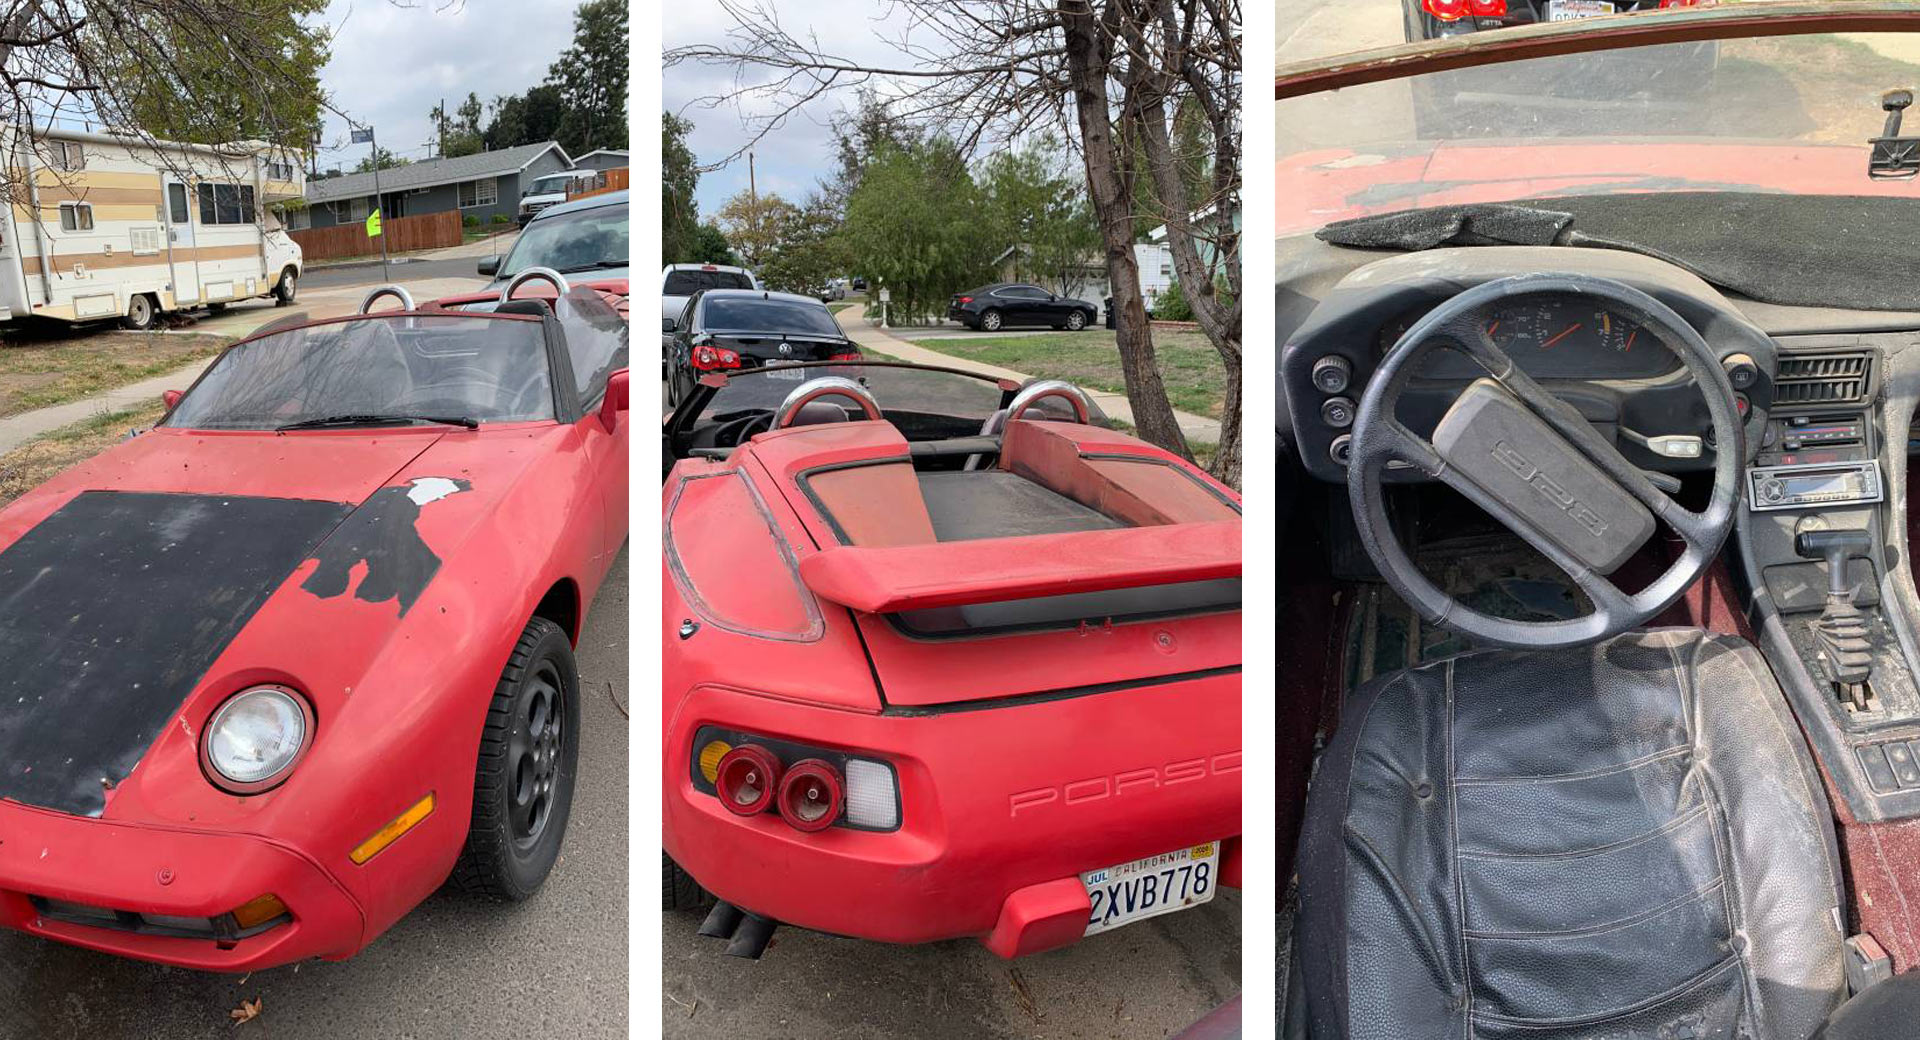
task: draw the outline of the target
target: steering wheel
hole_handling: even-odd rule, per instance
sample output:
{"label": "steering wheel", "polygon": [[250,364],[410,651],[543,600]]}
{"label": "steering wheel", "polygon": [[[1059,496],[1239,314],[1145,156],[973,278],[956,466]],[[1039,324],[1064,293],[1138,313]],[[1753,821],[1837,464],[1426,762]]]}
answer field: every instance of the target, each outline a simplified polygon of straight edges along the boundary
{"label": "steering wheel", "polygon": [[[1483,643],[1513,649],[1558,649],[1588,644],[1645,624],[1679,597],[1717,555],[1732,527],[1740,494],[1741,428],[1732,388],[1712,349],[1696,330],[1664,303],[1624,283],[1590,276],[1528,274],[1490,281],[1450,298],[1406,331],[1370,378],[1353,427],[1347,483],[1360,542],[1391,587],[1427,620]],[[1549,293],[1575,295],[1602,302],[1678,355],[1706,399],[1716,451],[1712,494],[1704,512],[1691,512],[1661,491],[1573,408],[1541,387],[1491,338],[1490,317],[1508,299]],[[1512,621],[1472,609],[1427,580],[1392,533],[1385,505],[1382,477],[1391,462],[1403,463],[1455,489],[1565,571],[1594,604],[1594,612],[1577,618],[1546,622]],[[1396,417],[1396,405],[1424,357],[1441,348],[1463,352],[1489,374],[1462,393],[1429,441],[1408,430]],[[1679,535],[1685,550],[1659,577],[1637,594],[1627,594],[1606,576],[1655,532],[1657,518]]]}

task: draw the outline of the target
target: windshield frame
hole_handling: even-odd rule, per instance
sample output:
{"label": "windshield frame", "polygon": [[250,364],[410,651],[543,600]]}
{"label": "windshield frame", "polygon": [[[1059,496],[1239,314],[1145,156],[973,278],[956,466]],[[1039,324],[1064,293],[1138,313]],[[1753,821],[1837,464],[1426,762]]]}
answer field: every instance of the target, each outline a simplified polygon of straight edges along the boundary
{"label": "windshield frame", "polygon": [[[388,310],[295,322],[272,322],[221,350],[152,426],[151,431],[198,435],[223,434],[256,435],[285,435],[271,428],[234,428],[167,425],[181,404],[189,399],[234,350],[260,340],[301,330],[373,319],[419,318],[468,319],[536,323],[542,326],[540,337],[547,366],[549,391],[552,396],[553,417],[540,419],[479,421],[479,428],[508,428],[577,422],[582,412],[574,385],[571,365],[547,322],[555,319],[527,314],[452,310],[429,306],[413,310]],[[361,432],[372,428],[387,432],[410,429],[429,429],[444,434],[446,427],[397,422],[382,426],[319,427],[305,432]]]}
{"label": "windshield frame", "polygon": [[858,361],[834,361],[800,362],[728,372],[711,372],[697,380],[693,392],[688,394],[665,421],[664,428],[669,444],[669,462],[684,455],[684,449],[699,426],[698,422],[710,401],[733,379],[744,378],[770,379],[768,373],[776,369],[786,371],[803,368],[842,370],[849,368],[893,368],[965,377],[997,388],[1001,392],[1003,408],[1020,389],[1020,384],[1012,380],[984,375],[978,372],[943,366],[923,365],[899,361],[862,360]]}

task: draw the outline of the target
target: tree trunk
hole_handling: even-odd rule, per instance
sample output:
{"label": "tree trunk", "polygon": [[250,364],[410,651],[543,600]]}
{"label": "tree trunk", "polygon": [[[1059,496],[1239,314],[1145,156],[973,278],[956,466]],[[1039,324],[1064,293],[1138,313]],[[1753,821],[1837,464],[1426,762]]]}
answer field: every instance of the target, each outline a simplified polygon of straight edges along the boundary
{"label": "tree trunk", "polygon": [[1057,10],[1064,32],[1068,69],[1082,141],[1090,197],[1102,238],[1107,273],[1118,313],[1116,339],[1127,395],[1139,437],[1191,460],[1192,456],[1169,401],[1157,364],[1133,247],[1134,227],[1130,191],[1121,174],[1122,165],[1114,137],[1107,86],[1111,50],[1087,0],[1058,0]]}

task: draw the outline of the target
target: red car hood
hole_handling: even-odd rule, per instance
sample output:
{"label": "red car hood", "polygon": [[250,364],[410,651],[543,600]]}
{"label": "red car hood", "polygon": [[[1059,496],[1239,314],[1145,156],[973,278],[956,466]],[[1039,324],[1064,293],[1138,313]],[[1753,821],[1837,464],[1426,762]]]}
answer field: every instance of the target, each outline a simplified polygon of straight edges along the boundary
{"label": "red car hood", "polygon": [[1772,192],[1815,195],[1913,195],[1910,181],[1868,179],[1865,146],[1676,140],[1606,141],[1543,139],[1524,141],[1429,141],[1299,153],[1282,159],[1276,167],[1276,238],[1310,233],[1333,221],[1416,208],[1572,195],[1691,191]]}
{"label": "red car hood", "polygon": [[407,613],[478,526],[489,521],[520,476],[566,433],[553,423],[468,431],[421,428],[266,434],[153,430],[68,471],[0,513],[0,663],[0,797],[64,812],[125,819],[164,817],[182,790],[218,795],[198,778],[197,731],[217,702],[249,683],[281,681],[307,693],[320,719],[337,718],[351,692],[362,687],[391,642],[405,638]]}

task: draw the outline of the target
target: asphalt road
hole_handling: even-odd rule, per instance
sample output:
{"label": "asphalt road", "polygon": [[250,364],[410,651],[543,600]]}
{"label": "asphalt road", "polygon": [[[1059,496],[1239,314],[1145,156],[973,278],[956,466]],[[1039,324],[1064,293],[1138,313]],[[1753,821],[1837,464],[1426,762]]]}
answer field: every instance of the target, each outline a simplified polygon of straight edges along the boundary
{"label": "asphalt road", "polygon": [[721,1037],[827,1040],[910,1037],[920,1040],[1037,1040],[1162,1038],[1176,1033],[1240,991],[1240,892],[1225,889],[1217,899],[1199,908],[1150,919],[1059,951],[1004,962],[973,940],[900,947],[783,928],[759,962],[723,956],[721,942],[696,936],[700,914],[668,913],[663,924],[663,1032],[667,1040],[710,1040]]}
{"label": "asphalt road", "polygon": [[[627,553],[622,554],[600,595],[579,644],[585,720],[576,798],[560,862],[539,894],[518,907],[484,904],[450,892],[438,892],[356,958],[342,963],[308,962],[238,978],[159,967],[54,944],[13,932],[0,932],[0,1040],[184,1040],[227,1036],[255,1040],[399,1038],[414,1039],[514,1037],[625,1038],[628,1034],[628,616]],[[236,1028],[227,1012],[255,998],[262,1002],[260,1017]]]}
{"label": "asphalt road", "polygon": [[[380,284],[389,280],[383,276],[381,264],[358,263],[344,266],[318,266],[309,268],[301,282],[301,289],[331,288]],[[476,272],[479,256],[442,260],[413,260],[388,265],[393,281],[402,282],[431,278],[460,277],[487,280]]]}

